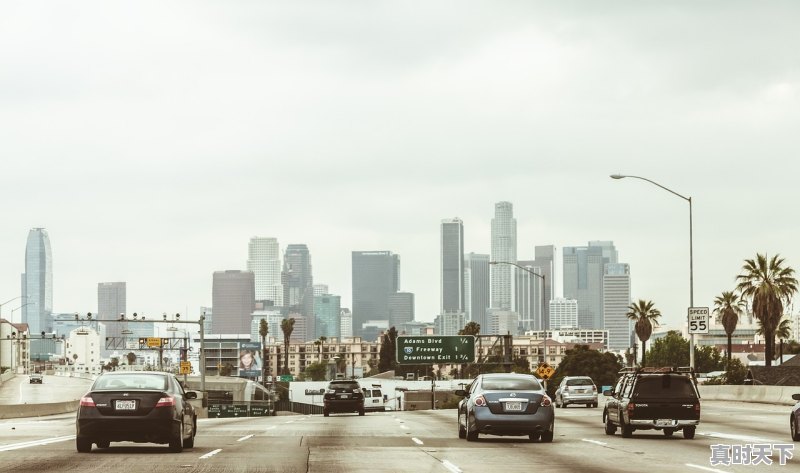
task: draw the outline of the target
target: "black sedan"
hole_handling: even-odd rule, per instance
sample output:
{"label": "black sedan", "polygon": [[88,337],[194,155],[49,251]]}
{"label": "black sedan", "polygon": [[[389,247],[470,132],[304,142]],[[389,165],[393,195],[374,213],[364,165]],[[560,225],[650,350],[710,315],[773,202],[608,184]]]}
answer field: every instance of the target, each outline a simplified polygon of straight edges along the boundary
{"label": "black sedan", "polygon": [[458,407],[458,432],[459,438],[475,441],[480,434],[520,436],[527,435],[531,441],[552,442],[554,434],[554,410],[552,402],[537,378],[531,375],[502,373],[478,375],[465,390],[455,390],[456,395],[464,396]]}
{"label": "black sedan", "polygon": [[111,442],[129,441],[168,444],[171,451],[180,453],[183,448],[193,448],[196,432],[197,418],[194,408],[187,400],[198,398],[195,391],[185,391],[173,374],[160,372],[119,372],[104,373],[96,379],[88,393],[81,398],[76,421],[76,446],[78,452],[91,452],[93,442],[99,448],[108,448]]}
{"label": "black sedan", "polygon": [[331,413],[338,413],[357,412],[361,417],[365,415],[365,402],[364,394],[359,384],[356,380],[348,379],[343,380],[334,380],[330,382],[325,392],[323,400],[324,404],[323,413],[326,418]]}

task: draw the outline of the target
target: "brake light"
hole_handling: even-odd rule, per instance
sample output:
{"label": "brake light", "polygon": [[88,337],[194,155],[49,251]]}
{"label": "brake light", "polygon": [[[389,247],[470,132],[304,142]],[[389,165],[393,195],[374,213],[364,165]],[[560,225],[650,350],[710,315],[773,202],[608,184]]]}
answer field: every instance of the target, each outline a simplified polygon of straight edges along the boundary
{"label": "brake light", "polygon": [[475,406],[482,407],[486,406],[487,404],[485,398],[481,395],[480,395],[476,397],[474,402]]}
{"label": "brake light", "polygon": [[593,385],[592,388],[593,393],[596,393],[597,391],[597,387]]}
{"label": "brake light", "polygon": [[324,392],[326,392],[326,394],[335,394],[335,390],[333,389],[328,389]]}
{"label": "brake light", "polygon": [[695,412],[699,419],[701,408],[700,403],[696,403],[694,406],[694,408]]}
{"label": "brake light", "polygon": [[629,402],[627,406],[627,411],[629,416],[631,416],[633,414],[635,406],[634,403],[630,402]]}
{"label": "brake light", "polygon": [[359,393],[362,392],[358,389],[353,389],[353,393]]}
{"label": "brake light", "polygon": [[96,405],[94,401],[90,396],[86,395],[87,396],[83,396],[80,400],[80,406],[83,407],[96,407]]}
{"label": "brake light", "polygon": [[540,405],[544,407],[550,406],[552,402],[548,395],[544,395],[543,397]]}
{"label": "brake light", "polygon": [[168,396],[160,398],[155,407],[170,407],[175,406],[175,398],[171,396]]}

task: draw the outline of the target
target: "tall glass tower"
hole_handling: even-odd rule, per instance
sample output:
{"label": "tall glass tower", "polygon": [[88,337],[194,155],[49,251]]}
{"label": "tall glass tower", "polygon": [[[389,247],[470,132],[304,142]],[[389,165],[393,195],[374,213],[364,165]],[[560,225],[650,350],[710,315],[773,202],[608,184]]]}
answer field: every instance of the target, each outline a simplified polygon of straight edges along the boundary
{"label": "tall glass tower", "polygon": [[52,333],[52,286],[53,282],[52,275],[52,255],[50,241],[47,231],[43,228],[34,228],[29,231],[26,248],[25,259],[25,272],[22,276],[22,323],[28,323],[30,334],[38,334],[43,331]]}
{"label": "tall glass tower", "polygon": [[[299,314],[305,317],[306,325],[302,340],[312,340],[317,338],[314,310],[314,296],[311,260],[308,247],[304,244],[289,244],[285,250],[282,278],[284,294],[283,298],[284,306],[288,309],[290,314]],[[300,333],[297,325],[295,329],[299,337]]]}
{"label": "tall glass tower", "polygon": [[249,242],[248,251],[247,270],[253,272],[255,279],[255,300],[271,300],[275,306],[283,306],[283,287],[281,281],[281,267],[279,245],[276,238],[268,237],[252,237]]}
{"label": "tall glass tower", "polygon": [[465,312],[464,285],[464,234],[463,223],[459,218],[441,220],[441,271],[440,292],[441,302],[440,313],[451,312]]}
{"label": "tall glass tower", "polygon": [[[516,221],[513,217],[513,205],[509,202],[497,202],[495,206],[495,216],[491,221],[491,255],[492,261],[517,263]],[[508,310],[512,309],[512,302],[514,298],[514,291],[513,266],[506,264],[491,265],[491,294],[491,307]]]}

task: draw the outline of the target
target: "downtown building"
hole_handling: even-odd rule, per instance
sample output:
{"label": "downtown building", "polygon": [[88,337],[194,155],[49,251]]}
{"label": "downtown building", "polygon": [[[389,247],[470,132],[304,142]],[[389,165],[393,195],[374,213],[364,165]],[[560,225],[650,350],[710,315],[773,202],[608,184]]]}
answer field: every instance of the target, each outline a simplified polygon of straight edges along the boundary
{"label": "downtown building", "polygon": [[[517,263],[517,242],[516,221],[513,217],[513,205],[509,202],[500,202],[495,204],[495,215],[491,222],[491,260],[496,262]],[[509,310],[513,309],[514,295],[514,266],[507,264],[495,264],[490,267],[490,307],[494,309]]]}
{"label": "downtown building", "polygon": [[[400,262],[399,255],[394,254],[390,251],[352,251],[352,323],[354,336],[362,337],[366,340],[371,340],[378,328],[384,325],[388,326],[390,318],[389,309],[389,297],[399,291],[400,285]],[[369,329],[365,335],[366,325],[369,320]],[[385,324],[376,322],[385,320]]]}
{"label": "downtown building", "polygon": [[465,321],[479,324],[483,333],[488,328],[487,319],[487,311],[490,306],[490,255],[484,254],[468,253],[464,258],[464,269]]}
{"label": "downtown building", "polygon": [[415,321],[415,299],[413,293],[405,292],[397,292],[397,293],[389,295],[388,299],[389,319],[389,327],[395,327],[399,329],[401,325]]}
{"label": "downtown building", "polygon": [[338,295],[328,294],[314,295],[314,308],[318,338],[325,337],[328,339],[339,337],[341,332],[340,322],[341,320],[341,297]]}
{"label": "downtown building", "polygon": [[630,347],[630,335],[632,331],[632,321],[627,317],[628,309],[631,303],[631,285],[629,265],[624,263],[610,263],[605,265],[605,270],[603,278],[603,301],[604,327],[608,334],[608,350],[615,351],[624,351]]}
{"label": "downtown building", "polygon": [[317,333],[316,320],[314,313],[314,293],[311,260],[309,250],[305,244],[289,244],[286,249],[284,256],[284,264],[282,278],[284,294],[283,299],[285,308],[288,312],[288,317],[303,318],[303,324],[295,323],[295,329],[292,336],[301,341],[318,339],[320,335]]}
{"label": "downtown building", "polygon": [[53,282],[51,245],[48,233],[44,228],[33,228],[28,233],[25,255],[25,273],[21,276],[22,288],[21,307],[22,315],[21,323],[27,323],[30,334],[52,333]]}
{"label": "downtown building", "polygon": [[231,270],[213,272],[212,297],[212,306],[213,314],[211,326],[211,333],[220,335],[225,334],[251,334],[251,327],[252,315],[255,309],[255,288],[254,275],[251,271]]}
{"label": "downtown building", "polygon": [[248,246],[247,270],[254,274],[255,288],[255,300],[270,300],[274,306],[282,307],[284,293],[283,289],[279,245],[275,237],[251,237]]}
{"label": "downtown building", "polygon": [[[100,282],[97,287],[98,312],[97,318],[101,320],[116,321],[122,318],[122,313],[127,315],[126,308],[126,282]],[[122,337],[122,331],[128,325],[118,322],[103,322],[106,327],[106,336],[111,337]],[[153,336],[152,332],[140,336]],[[136,324],[130,324],[135,326]]]}
{"label": "downtown building", "polygon": [[[464,233],[463,222],[457,218],[442,220],[440,228],[440,306],[439,315],[451,317],[455,316],[461,320],[465,320],[465,296],[464,273]],[[463,324],[459,329],[463,328]]]}
{"label": "downtown building", "polygon": [[563,247],[563,297],[567,299],[574,299],[578,301],[578,326],[583,329],[604,329],[603,296],[603,282],[606,264],[617,264],[618,255],[612,241],[590,241],[587,247]]}

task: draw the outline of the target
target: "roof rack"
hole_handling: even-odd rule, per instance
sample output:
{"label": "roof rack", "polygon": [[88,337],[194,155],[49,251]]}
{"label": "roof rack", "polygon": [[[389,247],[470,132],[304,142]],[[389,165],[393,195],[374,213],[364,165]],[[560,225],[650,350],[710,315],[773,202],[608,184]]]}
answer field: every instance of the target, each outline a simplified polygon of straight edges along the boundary
{"label": "roof rack", "polygon": [[668,373],[679,373],[695,375],[694,370],[690,367],[626,367],[619,371],[619,374],[645,374]]}

